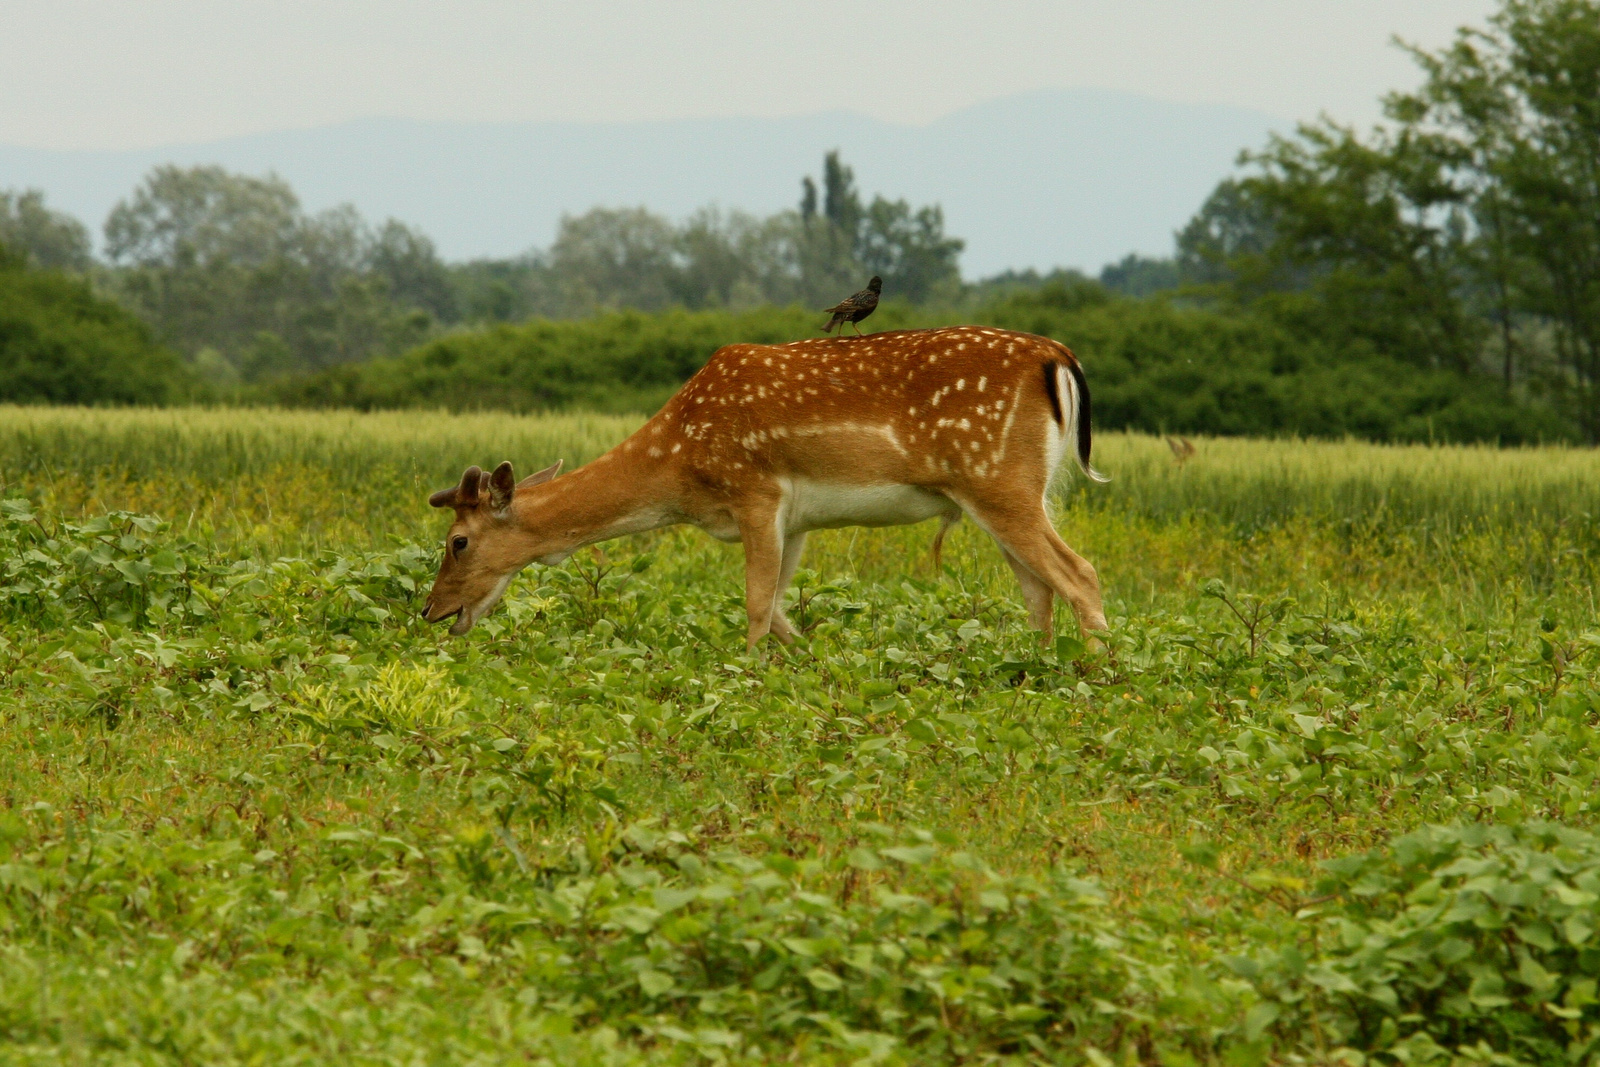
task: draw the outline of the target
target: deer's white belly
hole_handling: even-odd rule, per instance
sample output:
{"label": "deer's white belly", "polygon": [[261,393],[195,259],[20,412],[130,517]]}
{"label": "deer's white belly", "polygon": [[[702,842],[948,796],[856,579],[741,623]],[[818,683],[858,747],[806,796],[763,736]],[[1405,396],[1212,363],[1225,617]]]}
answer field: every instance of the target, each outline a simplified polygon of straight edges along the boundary
{"label": "deer's white belly", "polygon": [[941,515],[958,516],[960,508],[946,496],[910,485],[895,484],[870,486],[818,482],[804,479],[788,479],[785,484],[785,498],[779,521],[786,531],[792,533],[849,526],[887,526],[917,523]]}

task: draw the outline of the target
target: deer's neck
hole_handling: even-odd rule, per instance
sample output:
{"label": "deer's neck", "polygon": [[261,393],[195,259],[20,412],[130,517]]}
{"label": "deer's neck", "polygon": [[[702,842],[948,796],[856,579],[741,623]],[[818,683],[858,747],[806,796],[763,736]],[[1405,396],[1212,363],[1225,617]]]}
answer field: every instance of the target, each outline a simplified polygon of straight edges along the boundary
{"label": "deer's neck", "polygon": [[517,493],[512,508],[519,524],[531,535],[530,558],[549,563],[558,562],[584,546],[682,521],[674,491],[676,481],[668,465],[648,466],[628,462],[616,453],[609,453],[571,474]]}

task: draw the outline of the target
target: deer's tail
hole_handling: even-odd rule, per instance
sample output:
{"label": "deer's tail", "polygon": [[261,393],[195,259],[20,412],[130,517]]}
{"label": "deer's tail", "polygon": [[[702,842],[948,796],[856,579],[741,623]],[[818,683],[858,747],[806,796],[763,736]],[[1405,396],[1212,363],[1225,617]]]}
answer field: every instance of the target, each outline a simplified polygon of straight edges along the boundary
{"label": "deer's tail", "polygon": [[1090,391],[1080,365],[1070,351],[1063,348],[1065,359],[1061,361],[1049,361],[1044,364],[1046,390],[1057,425],[1068,439],[1076,438],[1076,456],[1079,466],[1087,477],[1096,482],[1108,482],[1110,478],[1094,468],[1091,461],[1092,440]]}

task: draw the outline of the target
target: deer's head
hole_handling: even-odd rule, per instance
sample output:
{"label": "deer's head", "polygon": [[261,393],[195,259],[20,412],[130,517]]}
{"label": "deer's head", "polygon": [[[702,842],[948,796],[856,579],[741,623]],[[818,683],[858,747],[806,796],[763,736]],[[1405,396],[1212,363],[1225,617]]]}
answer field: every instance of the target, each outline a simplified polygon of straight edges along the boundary
{"label": "deer's head", "polygon": [[491,473],[474,466],[467,469],[459,485],[434,493],[428,500],[433,507],[454,509],[455,517],[447,535],[440,570],[431,589],[422,615],[429,623],[455,617],[450,633],[464,635],[497,604],[511,580],[531,558],[527,550],[528,535],[513,519],[511,506],[516,490],[548,482],[560,472],[559,462],[517,483],[510,462],[503,462]]}

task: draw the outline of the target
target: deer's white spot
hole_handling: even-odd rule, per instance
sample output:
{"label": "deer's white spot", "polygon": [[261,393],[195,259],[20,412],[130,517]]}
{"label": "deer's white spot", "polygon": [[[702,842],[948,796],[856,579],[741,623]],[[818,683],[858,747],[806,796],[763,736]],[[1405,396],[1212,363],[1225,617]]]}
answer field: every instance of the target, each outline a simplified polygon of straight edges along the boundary
{"label": "deer's white spot", "polygon": [[954,388],[958,391],[964,391],[965,385],[965,379],[958,379],[958,380]]}
{"label": "deer's white spot", "polygon": [[986,388],[987,377],[980,377],[977,387],[977,391],[984,392]]}
{"label": "deer's white spot", "polygon": [[658,458],[663,454],[661,449],[652,445],[649,449],[647,454],[652,458]]}

